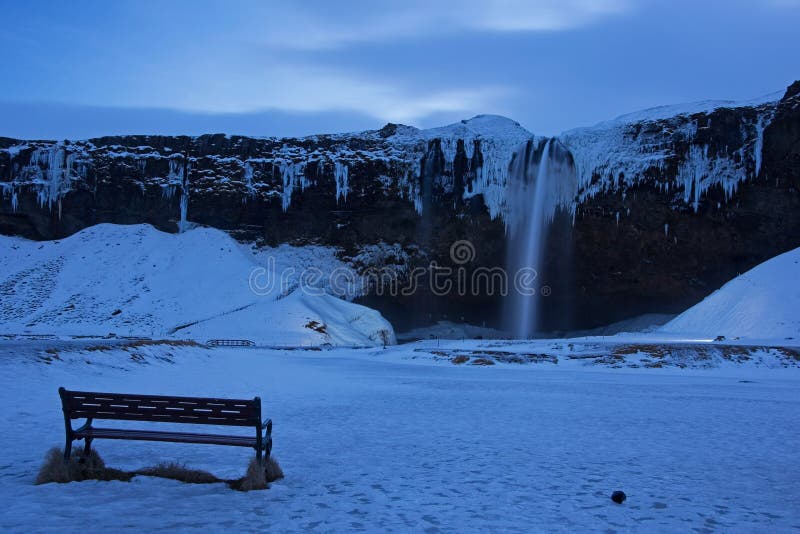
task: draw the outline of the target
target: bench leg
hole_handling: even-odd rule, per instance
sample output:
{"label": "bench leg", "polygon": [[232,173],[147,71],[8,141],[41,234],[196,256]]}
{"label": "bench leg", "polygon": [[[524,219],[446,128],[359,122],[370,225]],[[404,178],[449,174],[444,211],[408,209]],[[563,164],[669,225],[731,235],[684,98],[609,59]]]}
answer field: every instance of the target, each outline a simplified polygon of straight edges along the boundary
{"label": "bench leg", "polygon": [[87,459],[91,451],[91,445],[92,439],[90,438],[85,438],[84,455],[85,459],[86,457]]}
{"label": "bench leg", "polygon": [[71,436],[67,436],[65,445],[64,450],[64,463],[68,463],[70,458],[72,445],[72,441]]}

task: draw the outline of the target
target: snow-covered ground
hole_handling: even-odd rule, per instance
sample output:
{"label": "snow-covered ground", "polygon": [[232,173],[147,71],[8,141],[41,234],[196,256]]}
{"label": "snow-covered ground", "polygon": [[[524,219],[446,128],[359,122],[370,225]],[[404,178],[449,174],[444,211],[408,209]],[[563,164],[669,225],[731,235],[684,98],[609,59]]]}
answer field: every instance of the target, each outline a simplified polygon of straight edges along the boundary
{"label": "snow-covered ground", "polygon": [[[592,352],[590,341],[551,340],[522,343],[482,341],[425,342],[382,349],[291,351],[150,346],[88,351],[61,341],[0,341],[0,391],[3,458],[0,462],[0,528],[4,531],[50,531],[105,530],[169,530],[376,531],[692,531],[782,532],[800,529],[800,486],[797,478],[800,400],[798,368],[723,361],[711,369],[654,368],[617,369],[564,355]],[[287,476],[267,490],[240,494],[222,484],[194,485],[137,476],[133,481],[32,485],[46,450],[63,444],[63,425],[57,386],[75,389],[262,398],[266,415],[274,418],[275,453]],[[235,448],[164,443],[96,441],[95,446],[110,466],[129,469],[176,459],[223,477],[240,477],[252,453]],[[560,354],[559,363],[474,365],[455,365],[436,350],[497,351],[500,346],[507,352]],[[608,495],[619,488],[629,495],[624,505],[613,504]]]}
{"label": "snow-covered ground", "polygon": [[768,260],[729,282],[701,302],[680,315],[661,328],[661,332],[709,337],[724,336],[729,339],[773,338],[784,340],[800,340],[800,285],[797,281],[800,276],[800,249],[795,249]]}
{"label": "snow-covered ground", "polygon": [[314,247],[303,249],[284,246],[273,249],[252,250],[238,243],[222,231],[201,227],[177,235],[161,232],[148,225],[122,225],[98,224],[62,240],[39,242],[0,235],[0,334],[106,335],[187,338],[202,341],[215,338],[248,339],[262,345],[291,346],[323,345],[368,346],[394,342],[392,326],[374,310],[327,295],[317,295],[298,289],[298,276],[311,263],[323,273],[343,266],[329,249]]}

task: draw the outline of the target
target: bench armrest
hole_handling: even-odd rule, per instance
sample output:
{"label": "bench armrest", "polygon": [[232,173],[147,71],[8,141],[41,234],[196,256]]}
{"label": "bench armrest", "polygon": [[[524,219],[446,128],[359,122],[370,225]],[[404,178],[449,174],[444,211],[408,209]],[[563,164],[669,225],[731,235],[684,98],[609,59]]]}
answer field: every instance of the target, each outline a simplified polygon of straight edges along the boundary
{"label": "bench armrest", "polygon": [[93,418],[87,418],[85,422],[80,428],[72,430],[74,431],[72,432],[80,432],[85,431],[91,428],[92,426]]}
{"label": "bench armrest", "polygon": [[270,437],[272,430],[272,420],[270,419],[266,419],[262,424],[262,428],[266,430],[265,434]]}

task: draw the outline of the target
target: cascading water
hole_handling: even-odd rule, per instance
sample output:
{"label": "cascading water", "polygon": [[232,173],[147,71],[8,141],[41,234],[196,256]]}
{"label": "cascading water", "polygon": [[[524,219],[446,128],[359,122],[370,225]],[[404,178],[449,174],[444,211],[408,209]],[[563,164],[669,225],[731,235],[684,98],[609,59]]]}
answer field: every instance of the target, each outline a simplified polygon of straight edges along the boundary
{"label": "cascading water", "polygon": [[505,313],[506,328],[514,337],[522,339],[530,338],[540,332],[542,288],[544,284],[542,277],[549,226],[559,208],[573,210],[576,189],[576,175],[571,154],[557,139],[546,139],[544,143],[531,140],[521,146],[517,152],[510,168],[507,193],[507,237],[509,289]]}

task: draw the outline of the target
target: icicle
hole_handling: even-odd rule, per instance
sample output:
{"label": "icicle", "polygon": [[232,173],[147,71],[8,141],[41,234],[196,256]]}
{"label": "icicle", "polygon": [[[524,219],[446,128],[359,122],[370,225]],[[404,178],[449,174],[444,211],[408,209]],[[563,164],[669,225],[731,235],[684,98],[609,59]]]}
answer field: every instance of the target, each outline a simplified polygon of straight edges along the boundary
{"label": "icicle", "polygon": [[753,147],[753,156],[755,167],[755,177],[757,178],[760,173],[763,157],[763,141],[764,131],[771,121],[774,112],[766,114],[759,114],[755,128],[756,130],[756,138]]}
{"label": "icicle", "polygon": [[457,146],[458,140],[451,138],[442,138],[440,141],[440,145],[444,161],[444,167],[445,171],[452,172],[454,166],[454,162],[457,151]]}
{"label": "icicle", "polygon": [[243,204],[247,201],[248,196],[254,196],[254,190],[252,182],[253,178],[253,168],[251,163],[248,159],[244,164],[244,176],[245,186],[247,193],[242,199]]}
{"label": "icicle", "polygon": [[422,199],[420,195],[415,195],[413,201],[414,199],[414,203],[415,211],[416,211],[418,215],[422,215],[423,211],[423,203]]}
{"label": "icicle", "polygon": [[73,177],[72,167],[74,163],[75,155],[67,153],[62,143],[45,148],[37,148],[31,155],[29,167],[40,179],[37,196],[40,207],[47,205],[50,210],[70,189],[70,181]]}
{"label": "icicle", "polygon": [[189,185],[189,174],[190,164],[187,160],[185,167],[181,167],[180,174],[182,178],[181,189],[180,212],[179,233],[182,233],[189,229],[187,217],[189,197],[190,196]]}
{"label": "icicle", "polygon": [[475,146],[479,141],[472,139],[464,139],[464,146],[465,154],[469,167],[471,164],[471,160],[473,159],[475,150]]}
{"label": "icicle", "polygon": [[291,205],[292,195],[296,186],[299,184],[302,192],[308,184],[304,175],[304,163],[298,163],[282,161],[280,167],[283,188],[282,191],[282,208],[285,213]]}
{"label": "icicle", "polygon": [[336,200],[338,205],[340,197],[346,202],[349,189],[349,171],[347,165],[336,160],[334,167],[334,174],[336,185]]}
{"label": "icicle", "polygon": [[180,214],[179,229],[179,233],[185,232],[188,228],[187,220],[188,204],[189,195],[188,190],[184,189],[183,188],[180,203]]}

